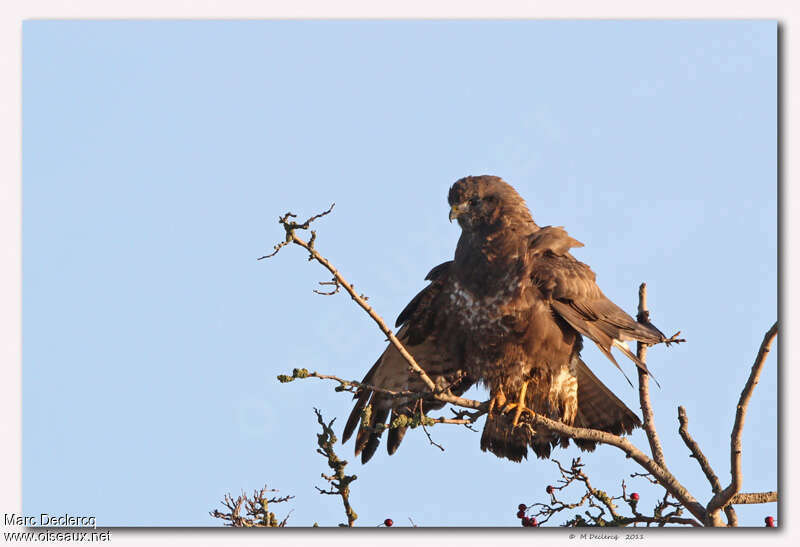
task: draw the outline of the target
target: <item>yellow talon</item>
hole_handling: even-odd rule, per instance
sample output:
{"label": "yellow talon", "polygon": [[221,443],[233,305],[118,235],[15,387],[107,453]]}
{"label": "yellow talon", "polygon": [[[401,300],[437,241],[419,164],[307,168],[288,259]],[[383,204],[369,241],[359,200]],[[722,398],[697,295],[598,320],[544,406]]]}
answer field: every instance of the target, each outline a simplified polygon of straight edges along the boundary
{"label": "yellow talon", "polygon": [[512,423],[512,428],[516,428],[523,413],[527,412],[534,416],[536,415],[532,410],[526,407],[525,402],[525,398],[527,389],[528,381],[525,381],[520,389],[518,401],[515,403],[508,403],[503,409],[502,413],[510,412],[512,409],[516,409]]}

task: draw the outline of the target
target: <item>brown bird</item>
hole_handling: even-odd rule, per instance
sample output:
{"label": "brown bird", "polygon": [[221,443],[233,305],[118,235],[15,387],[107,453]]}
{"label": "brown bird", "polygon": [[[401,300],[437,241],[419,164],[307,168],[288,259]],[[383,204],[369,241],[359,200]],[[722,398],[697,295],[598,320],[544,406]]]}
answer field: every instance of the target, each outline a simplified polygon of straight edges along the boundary
{"label": "brown bird", "polygon": [[[610,350],[615,346],[640,367],[647,370],[623,342],[632,340],[652,344],[668,341],[656,327],[639,323],[601,293],[591,269],[571,256],[569,249],[584,246],[560,227],[538,227],[520,195],[499,177],[485,175],[461,178],[449,189],[450,220],[457,220],[462,230],[453,260],[436,266],[425,278],[431,283],[412,299],[397,319],[398,337],[438,387],[459,396],[477,382],[490,388],[490,404],[481,440],[481,449],[516,462],[527,456],[529,446],[539,458],[547,458],[555,445],[567,446],[569,439],[530,423],[529,414],[536,413],[569,425],[597,429],[615,434],[629,433],[641,424],[639,418],[593,374],[579,356],[585,335],[619,368]],[[354,452],[366,463],[378,448],[382,430],[374,426],[403,415],[409,416],[443,407],[444,402],[411,400],[362,388],[355,396],[357,400],[344,429],[343,442],[359,427]],[[390,343],[361,383],[389,390],[424,392],[428,389]],[[389,428],[388,454],[396,452],[407,427]],[[574,440],[581,449],[594,450],[596,442]]]}

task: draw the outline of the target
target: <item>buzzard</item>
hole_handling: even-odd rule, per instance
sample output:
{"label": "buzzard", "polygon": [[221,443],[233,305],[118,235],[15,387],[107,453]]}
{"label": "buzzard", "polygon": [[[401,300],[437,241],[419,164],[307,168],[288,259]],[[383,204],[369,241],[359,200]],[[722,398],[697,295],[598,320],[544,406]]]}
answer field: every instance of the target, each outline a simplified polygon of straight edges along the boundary
{"label": "buzzard", "polygon": [[[624,342],[633,340],[651,344],[667,341],[663,334],[652,325],[638,323],[602,293],[590,268],[570,255],[570,248],[584,246],[561,227],[536,225],[521,195],[499,177],[484,175],[461,178],[449,189],[450,221],[457,219],[462,231],[452,260],[434,267],[426,277],[430,284],[414,297],[397,318],[398,337],[440,389],[459,396],[477,382],[489,388],[491,398],[481,441],[481,449],[516,462],[527,456],[529,446],[539,458],[547,458],[555,445],[567,446],[569,439],[547,430],[533,428],[528,414],[536,413],[573,426],[597,429],[615,434],[629,433],[642,422],[594,375],[580,357],[585,335],[619,368],[611,350],[615,346],[640,367],[646,369]],[[344,429],[343,442],[347,441],[358,427],[354,450],[366,464],[378,447],[383,429],[374,427],[400,416],[442,408],[441,401],[398,398],[363,388],[353,396],[357,400]],[[362,383],[387,390],[425,392],[427,388],[391,343],[366,375]],[[407,427],[388,429],[388,452],[393,455],[401,442]],[[582,450],[594,450],[596,442],[574,440]],[[362,413],[369,404],[371,412]]]}

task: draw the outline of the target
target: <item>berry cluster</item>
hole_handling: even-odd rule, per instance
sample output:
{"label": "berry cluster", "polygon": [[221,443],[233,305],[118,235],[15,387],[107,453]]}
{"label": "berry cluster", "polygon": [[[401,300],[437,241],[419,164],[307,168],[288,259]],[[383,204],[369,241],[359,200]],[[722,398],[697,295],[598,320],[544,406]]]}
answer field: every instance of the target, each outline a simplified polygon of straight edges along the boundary
{"label": "berry cluster", "polygon": [[524,504],[519,504],[518,509],[516,516],[521,519],[521,525],[524,527],[538,527],[538,520],[534,517],[527,517],[526,514],[527,506]]}

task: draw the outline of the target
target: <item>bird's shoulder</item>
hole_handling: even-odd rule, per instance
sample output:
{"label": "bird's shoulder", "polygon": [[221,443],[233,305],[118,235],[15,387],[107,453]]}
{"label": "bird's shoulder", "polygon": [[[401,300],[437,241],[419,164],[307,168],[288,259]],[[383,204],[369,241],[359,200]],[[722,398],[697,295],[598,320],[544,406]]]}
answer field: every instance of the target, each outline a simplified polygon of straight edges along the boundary
{"label": "bird's shoulder", "polygon": [[596,275],[588,265],[578,260],[568,251],[572,248],[584,246],[581,242],[571,237],[562,226],[545,226],[529,235],[527,258],[531,281],[545,294],[554,299],[573,300],[598,297],[602,294],[596,283]]}

